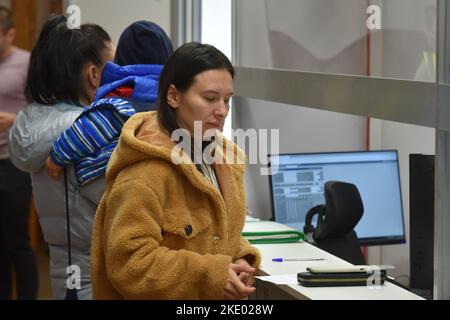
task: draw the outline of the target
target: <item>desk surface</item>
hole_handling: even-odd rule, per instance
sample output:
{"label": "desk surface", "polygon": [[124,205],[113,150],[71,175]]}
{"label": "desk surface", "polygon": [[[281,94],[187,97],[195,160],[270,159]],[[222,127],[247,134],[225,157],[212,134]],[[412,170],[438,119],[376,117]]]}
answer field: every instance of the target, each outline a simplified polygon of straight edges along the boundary
{"label": "desk surface", "polygon": [[[307,267],[316,266],[325,266],[329,265],[338,266],[347,266],[351,264],[316,247],[308,243],[273,244],[254,245],[260,250],[262,257],[261,271],[268,275],[285,275],[296,274],[299,272],[305,272]],[[400,287],[386,281],[385,284],[379,288],[359,287],[332,287],[312,288],[304,287],[298,284],[293,285],[289,285],[289,287],[307,298],[314,300],[355,300],[359,299],[366,300],[422,300],[424,299]],[[306,262],[302,261],[288,262],[273,262],[272,258],[284,258],[307,259],[320,258],[324,258],[327,260]],[[270,223],[265,222],[261,224],[261,229],[257,227],[258,222],[250,222],[251,226],[246,225],[247,229],[263,231],[269,231]]]}

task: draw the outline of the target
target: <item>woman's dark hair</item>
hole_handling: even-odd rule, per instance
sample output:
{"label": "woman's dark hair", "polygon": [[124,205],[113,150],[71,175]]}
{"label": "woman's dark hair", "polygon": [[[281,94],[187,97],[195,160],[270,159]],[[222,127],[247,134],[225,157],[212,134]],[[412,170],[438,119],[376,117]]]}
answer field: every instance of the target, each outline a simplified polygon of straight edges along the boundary
{"label": "woman's dark hair", "polygon": [[171,108],[167,101],[167,95],[170,85],[174,85],[179,91],[184,92],[194,83],[195,76],[205,71],[223,69],[227,70],[234,79],[234,69],[230,61],[221,51],[210,45],[202,44],[195,42],[191,42],[183,45],[174,52],[167,62],[160,77],[158,99],[158,120],[160,125],[168,131],[169,135],[179,127],[176,117],[175,109]]}
{"label": "woman's dark hair", "polygon": [[107,32],[99,26],[94,24],[82,24],[79,29],[68,29],[67,20],[64,16],[54,16],[47,21],[43,27],[36,45],[32,50],[25,94],[29,102],[36,102],[46,105],[50,105],[60,101],[68,101],[79,104],[79,98],[83,93],[84,88],[82,76],[83,69],[88,62],[99,66],[103,63],[107,45],[111,40]]}

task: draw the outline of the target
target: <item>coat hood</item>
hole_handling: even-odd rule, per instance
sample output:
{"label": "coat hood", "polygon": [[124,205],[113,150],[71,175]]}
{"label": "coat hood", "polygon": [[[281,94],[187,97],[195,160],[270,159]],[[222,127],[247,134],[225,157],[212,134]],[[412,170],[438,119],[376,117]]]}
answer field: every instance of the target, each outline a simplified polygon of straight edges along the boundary
{"label": "coat hood", "polygon": [[165,64],[173,51],[171,40],[163,29],[158,25],[149,21],[138,21],[133,23],[124,30],[120,37],[117,47],[115,59],[115,63],[122,66],[126,65],[141,64]]}
{"label": "coat hood", "polygon": [[103,71],[100,86],[100,87],[97,91],[95,101],[103,98],[113,91],[123,86],[128,86],[133,88],[133,93],[130,99],[153,104],[157,101],[159,80],[164,65],[131,65],[122,67],[108,61]]}
{"label": "coat hood", "polygon": [[[178,144],[171,140],[166,130],[161,128],[158,122],[156,110],[151,112],[140,113],[133,116],[124,125],[118,145],[113,154],[108,165],[107,178],[108,181],[114,180],[121,170],[131,165],[144,160],[157,159],[166,161],[173,164],[182,163],[176,166],[188,177],[198,180],[202,176],[189,156],[183,152],[172,152]],[[217,130],[216,137],[216,148],[214,149],[217,154],[215,159],[220,159],[219,165],[224,164],[228,165],[232,170],[237,170],[241,175],[244,171],[247,163],[247,158],[244,152],[235,144],[227,139]]]}

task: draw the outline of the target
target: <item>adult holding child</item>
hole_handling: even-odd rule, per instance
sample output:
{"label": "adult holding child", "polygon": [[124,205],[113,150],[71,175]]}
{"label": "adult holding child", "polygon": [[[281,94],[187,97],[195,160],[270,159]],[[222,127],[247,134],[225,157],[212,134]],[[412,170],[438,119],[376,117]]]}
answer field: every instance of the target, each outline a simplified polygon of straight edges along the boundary
{"label": "adult holding child", "polygon": [[[96,24],[82,24],[79,29],[68,28],[67,19],[63,16],[55,16],[48,20],[43,27],[36,45],[32,51],[26,89],[26,96],[31,104],[18,114],[10,134],[10,152],[12,162],[20,169],[31,174],[33,192],[38,215],[45,241],[49,244],[50,256],[50,275],[54,299],[64,299],[66,294],[68,258],[68,239],[66,226],[65,187],[63,180],[56,181],[47,176],[44,165],[55,139],[75,121],[85,106],[91,103],[100,84],[101,75],[106,62],[113,59],[114,47],[107,32]],[[90,246],[92,223],[98,203],[91,190],[79,189],[70,167],[68,191],[71,231],[71,263],[79,267],[81,284],[78,294],[79,299],[91,299],[90,262]]]}

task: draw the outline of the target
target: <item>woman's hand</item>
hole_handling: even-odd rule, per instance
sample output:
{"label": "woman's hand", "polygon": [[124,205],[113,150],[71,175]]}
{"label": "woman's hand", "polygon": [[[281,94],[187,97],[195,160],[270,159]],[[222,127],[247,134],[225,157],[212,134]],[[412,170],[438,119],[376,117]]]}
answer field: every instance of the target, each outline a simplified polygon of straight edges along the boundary
{"label": "woman's hand", "polygon": [[46,161],[45,167],[46,171],[46,172],[51,178],[55,180],[59,180],[60,178],[60,172],[64,169],[53,162],[50,156],[49,156]]}
{"label": "woman's hand", "polygon": [[229,267],[228,274],[228,278],[224,288],[224,298],[228,300],[239,300],[247,297],[256,291],[256,288],[248,286],[242,282],[238,275],[244,273],[250,274],[254,274],[255,269],[251,267],[247,264],[248,265],[242,264],[238,264],[232,263]]}
{"label": "woman's hand", "polygon": [[14,123],[16,116],[14,113],[4,112],[0,111],[0,133],[6,132],[9,128],[11,128]]}
{"label": "woman's hand", "polygon": [[[238,275],[239,278],[246,286],[251,287],[253,286],[254,280],[254,272],[250,273],[246,272],[240,272]],[[246,259],[242,258],[240,259],[238,259],[233,263],[241,266],[245,266],[253,269]]]}

